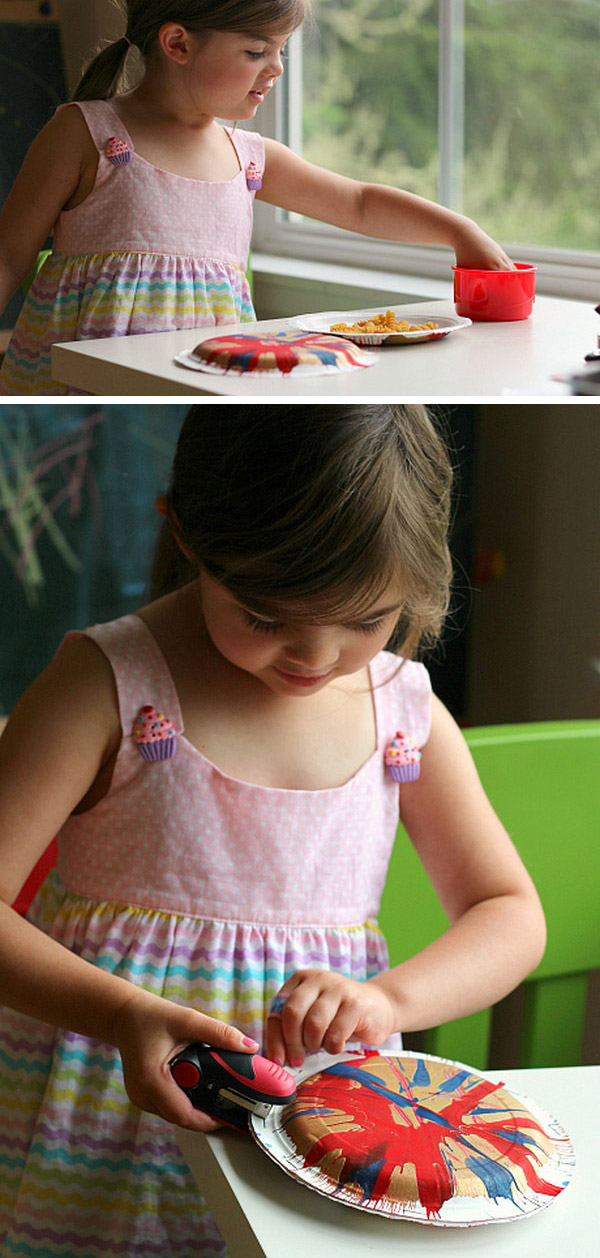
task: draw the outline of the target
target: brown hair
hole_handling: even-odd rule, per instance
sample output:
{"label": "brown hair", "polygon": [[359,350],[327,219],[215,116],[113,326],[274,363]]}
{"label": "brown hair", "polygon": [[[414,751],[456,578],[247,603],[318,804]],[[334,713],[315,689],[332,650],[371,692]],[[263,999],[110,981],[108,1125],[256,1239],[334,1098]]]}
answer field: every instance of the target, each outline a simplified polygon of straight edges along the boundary
{"label": "brown hair", "polygon": [[168,22],[178,23],[194,33],[208,33],[214,31],[229,31],[258,35],[278,31],[289,33],[300,26],[309,10],[310,0],[122,0],[127,24],[124,36],[109,45],[96,55],[88,66],[73,95],[73,100],[107,99],[116,94],[130,46],[135,45],[145,59],[151,53],[161,27]]}
{"label": "brown hair", "polygon": [[[159,539],[152,573],[151,594],[154,599],[194,579],[199,565],[259,613],[314,621],[361,616],[393,581],[397,584],[403,603],[394,644],[411,655],[419,642],[436,640],[448,605],[451,565],[447,542],[451,497],[451,468],[445,446],[426,410],[419,405],[213,405],[192,406],[180,432],[167,499],[167,516]],[[183,557],[176,536],[195,557],[195,565]]]}

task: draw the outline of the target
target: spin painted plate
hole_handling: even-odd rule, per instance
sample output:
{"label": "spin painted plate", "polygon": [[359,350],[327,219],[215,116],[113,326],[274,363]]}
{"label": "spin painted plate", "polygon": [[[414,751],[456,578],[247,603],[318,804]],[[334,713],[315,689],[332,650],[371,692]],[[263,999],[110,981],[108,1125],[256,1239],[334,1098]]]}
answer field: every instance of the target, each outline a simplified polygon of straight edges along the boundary
{"label": "spin painted plate", "polygon": [[437,328],[390,333],[380,332],[368,333],[364,332],[330,332],[331,326],[338,323],[353,323],[371,318],[382,310],[335,311],[303,316],[288,320],[289,325],[310,332],[328,333],[333,336],[341,336],[361,346],[402,345],[443,339],[454,331],[471,326],[472,321],[464,317],[434,314],[429,310],[410,309],[398,306],[386,307],[401,320],[414,324],[435,323]]}
{"label": "spin painted plate", "polygon": [[292,374],[310,375],[349,371],[370,366],[377,360],[377,356],[365,349],[355,345],[346,338],[286,331],[270,334],[225,334],[204,340],[192,350],[180,353],[175,359],[178,364],[195,370],[221,375],[254,375],[280,377]]}
{"label": "spin painted plate", "polygon": [[316,1192],[372,1214],[443,1226],[465,1226],[522,1219],[548,1207],[570,1182],[575,1160],[571,1141],[559,1123],[527,1099],[462,1064],[422,1054],[346,1053],[333,1057],[322,1053],[310,1063],[313,1073],[299,1079],[296,1100],[282,1110],[274,1107],[265,1120],[252,1115],[249,1126],[256,1141],[284,1171]]}

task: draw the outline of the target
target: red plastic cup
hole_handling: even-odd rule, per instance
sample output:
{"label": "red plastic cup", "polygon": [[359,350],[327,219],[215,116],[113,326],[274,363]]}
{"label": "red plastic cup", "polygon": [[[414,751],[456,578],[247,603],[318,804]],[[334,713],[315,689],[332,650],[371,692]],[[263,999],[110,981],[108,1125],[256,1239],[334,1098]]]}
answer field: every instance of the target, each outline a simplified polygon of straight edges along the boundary
{"label": "red plastic cup", "polygon": [[523,320],[530,316],[535,298],[535,274],[537,266],[517,261],[514,271],[481,270],[454,266],[454,300],[457,313],[474,321],[500,321]]}

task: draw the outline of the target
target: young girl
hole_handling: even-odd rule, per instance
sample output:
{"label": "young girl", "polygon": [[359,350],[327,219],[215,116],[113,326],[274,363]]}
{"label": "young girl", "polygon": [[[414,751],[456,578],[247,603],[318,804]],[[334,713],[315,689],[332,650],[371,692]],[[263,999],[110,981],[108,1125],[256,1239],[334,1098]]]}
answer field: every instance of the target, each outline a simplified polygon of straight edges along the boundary
{"label": "young girl", "polygon": [[[194,1109],[170,1076],[169,1062],[192,1040],[238,1049],[260,1043],[275,1060],[296,1066],[313,1050],[341,1051],[347,1043],[399,1046],[398,1033],[437,1024],[497,1001],[537,963],[543,949],[543,917],[530,879],[483,792],[461,733],[430,689],[425,667],[410,658],[420,641],[436,635],[448,600],[449,463],[439,438],[422,408],[394,406],[206,406],[192,407],[180,435],[169,492],[158,504],[165,517],[155,568],[156,598],[134,615],[68,635],[57,656],[19,704],[0,741],[0,999],[6,1006],[0,1020],[0,1233],[5,1254],[46,1255],[59,1242],[61,1258],[221,1255],[222,1244],[179,1155],[170,1123],[208,1131],[214,1122]],[[376,918],[401,802],[401,817],[453,923],[444,935],[391,971]],[[60,858],[25,921],[8,908],[35,861],[58,830]],[[423,749],[420,776],[399,787],[386,771],[386,748],[399,729]],[[393,641],[405,662],[384,648]]]}
{"label": "young girl", "polygon": [[[450,245],[460,264],[501,270],[513,266],[504,252],[469,219],[411,194],[386,187],[364,184],[317,168],[278,143],[250,131],[224,128],[216,119],[251,120],[282,73],[285,42],[303,20],[309,0],[127,0],[127,33],[94,59],[75,93],[75,105],[63,106],[33,144],[0,218],[0,310],[30,271],[52,228],[55,249],[32,285],[5,358],[0,387],[6,393],[59,394],[50,372],[50,346],[57,342],[246,321],[255,318],[246,275],[254,198],[368,235]],[[139,48],[146,70],[133,91],[114,94],[132,46]]]}

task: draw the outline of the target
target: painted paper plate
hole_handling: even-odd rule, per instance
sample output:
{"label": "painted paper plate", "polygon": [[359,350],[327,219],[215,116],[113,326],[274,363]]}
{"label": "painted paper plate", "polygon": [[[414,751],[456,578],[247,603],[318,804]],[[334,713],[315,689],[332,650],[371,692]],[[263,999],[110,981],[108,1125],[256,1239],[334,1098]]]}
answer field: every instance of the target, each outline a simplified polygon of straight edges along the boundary
{"label": "painted paper plate", "polygon": [[372,1214],[442,1226],[466,1226],[523,1219],[547,1207],[568,1186],[574,1167],[574,1150],[565,1129],[532,1102],[464,1065],[423,1054],[346,1053],[333,1057],[322,1053],[311,1062],[313,1073],[299,1081],[296,1100],[282,1110],[273,1108],[265,1120],[252,1115],[250,1125],[255,1140],[284,1171],[316,1192]]}
{"label": "painted paper plate", "polygon": [[[432,315],[430,310],[409,309],[391,305],[388,310],[400,321],[408,325],[406,329],[396,332],[377,331],[369,332],[361,330],[331,332],[332,327],[338,324],[351,325],[368,320],[372,321],[374,317],[385,312],[376,310],[334,311],[311,315],[305,315],[289,320],[290,325],[304,330],[342,336],[361,346],[373,346],[410,344],[443,339],[454,331],[471,326],[472,320],[455,315]],[[430,327],[417,326],[428,323],[436,326]]]}
{"label": "painted paper plate", "polygon": [[283,332],[275,334],[251,335],[235,334],[212,337],[199,343],[192,351],[180,353],[174,360],[181,365],[196,370],[215,374],[266,375],[279,377],[291,374],[325,374],[348,371],[372,365],[376,360],[376,355],[356,346],[347,339],[313,333],[308,335],[295,332]]}

